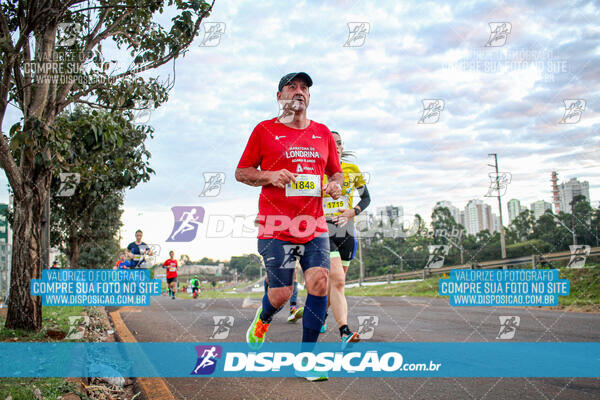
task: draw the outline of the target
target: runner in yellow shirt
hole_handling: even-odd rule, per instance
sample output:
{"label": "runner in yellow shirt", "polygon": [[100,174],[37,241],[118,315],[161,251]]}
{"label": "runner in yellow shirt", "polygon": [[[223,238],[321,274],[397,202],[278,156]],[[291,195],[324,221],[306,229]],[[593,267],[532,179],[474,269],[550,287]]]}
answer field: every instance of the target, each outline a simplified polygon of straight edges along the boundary
{"label": "runner in yellow shirt", "polygon": [[[328,222],[330,246],[330,268],[328,290],[328,309],[330,304],[339,329],[344,348],[350,342],[356,342],[360,340],[359,334],[350,330],[347,323],[347,303],[344,292],[346,273],[349,265],[355,254],[358,243],[355,236],[354,217],[364,210],[370,203],[370,198],[364,178],[358,167],[345,161],[341,161],[341,167],[344,174],[344,183],[342,189],[342,196],[336,200],[324,194],[323,199],[324,213]],[[340,160],[346,159],[352,153],[344,152],[341,137],[338,132],[332,131]],[[353,207],[353,192],[356,188],[360,196],[360,202]],[[321,329],[322,333],[326,331],[327,326],[325,322]]]}

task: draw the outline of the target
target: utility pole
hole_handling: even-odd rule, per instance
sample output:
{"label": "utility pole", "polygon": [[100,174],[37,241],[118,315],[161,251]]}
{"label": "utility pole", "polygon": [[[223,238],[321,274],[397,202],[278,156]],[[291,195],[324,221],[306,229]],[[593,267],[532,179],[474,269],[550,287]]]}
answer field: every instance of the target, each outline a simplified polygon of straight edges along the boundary
{"label": "utility pole", "polygon": [[359,230],[356,230],[356,235],[358,243],[359,266],[359,287],[362,287],[363,282],[364,278],[364,266],[362,256],[362,244]]}
{"label": "utility pole", "polygon": [[506,250],[505,235],[503,223],[502,205],[501,200],[500,184],[500,180],[498,166],[497,153],[491,153],[487,156],[494,156],[494,165],[487,164],[495,169],[496,187],[498,203],[499,210],[500,226],[500,230],[501,248],[502,258],[505,259],[506,257]]}
{"label": "utility pole", "polygon": [[574,199],[570,202],[571,208],[571,215],[572,229],[573,241],[573,245],[577,245],[577,240],[575,223],[574,210]]}

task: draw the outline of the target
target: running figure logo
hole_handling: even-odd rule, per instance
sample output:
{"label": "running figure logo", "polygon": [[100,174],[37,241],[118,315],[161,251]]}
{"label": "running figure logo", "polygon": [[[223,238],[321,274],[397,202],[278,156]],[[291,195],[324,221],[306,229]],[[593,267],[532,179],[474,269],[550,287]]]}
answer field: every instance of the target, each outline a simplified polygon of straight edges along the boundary
{"label": "running figure logo", "polygon": [[497,197],[498,195],[503,196],[506,192],[508,185],[511,183],[512,177],[511,173],[505,172],[499,172],[497,176],[495,172],[489,172],[488,175],[490,179],[490,186],[487,193],[484,197]]}
{"label": "running figure logo", "polygon": [[220,359],[222,355],[222,350],[221,346],[209,346],[204,345],[200,346],[195,346],[196,351],[198,355],[198,358],[195,369],[192,371],[191,375],[207,375],[211,374],[215,371],[217,363],[217,359]]}
{"label": "running figure logo", "polygon": [[225,172],[204,172],[203,174],[205,183],[202,191],[198,197],[215,197],[219,195],[222,187],[225,183]]}
{"label": "running figure logo", "polygon": [[200,44],[201,47],[217,47],[220,43],[221,37],[225,32],[226,26],[224,22],[204,22],[204,29],[205,31],[203,39]]}
{"label": "running figure logo", "polygon": [[283,245],[284,251],[285,251],[284,258],[281,268],[294,269],[296,265],[296,261],[302,257],[304,253],[304,245],[294,244],[296,245]]}
{"label": "running figure logo", "polygon": [[148,262],[151,264],[155,264],[161,252],[161,246],[158,244],[149,244],[147,248],[148,249],[152,252],[152,256],[146,255],[145,256],[146,262]]}
{"label": "running figure logo", "polygon": [[567,268],[584,268],[587,256],[589,256],[591,248],[589,245],[570,245],[571,257],[569,263],[567,264]]}
{"label": "running figure logo", "polygon": [[564,102],[565,110],[563,117],[559,122],[561,124],[575,124],[579,122],[581,118],[582,114],[586,107],[586,101],[583,99],[566,99],[562,101]]}
{"label": "running figure logo", "polygon": [[183,206],[175,206],[171,208],[173,213],[175,222],[174,223],[173,229],[169,237],[166,241],[169,242],[190,242],[195,239],[199,225],[203,220],[205,212],[203,207]]}
{"label": "running figure logo", "polygon": [[440,268],[443,266],[445,258],[448,254],[450,246],[446,245],[430,245],[428,247],[430,255],[425,268],[430,268],[432,269],[436,268]]}
{"label": "running figure logo", "polygon": [[64,23],[59,23],[58,26],[57,38],[59,38],[56,44],[59,47],[69,47],[73,46],[76,42],[77,38],[80,37],[82,29],[81,28],[81,24],[77,23],[69,22]]}
{"label": "running figure logo", "polygon": [[370,31],[370,23],[366,22],[350,22],[346,24],[348,25],[349,33],[348,38],[343,47],[359,47],[363,46],[366,40],[366,36]]}
{"label": "running figure logo", "polygon": [[[293,99],[289,100],[290,99],[282,99],[278,100],[279,110],[277,119],[282,123],[291,123],[298,108]],[[277,136],[275,140],[278,140]]]}
{"label": "running figure logo", "polygon": [[[69,316],[69,331],[64,339],[69,340],[79,340],[83,339],[85,332],[85,327],[89,326],[90,320],[88,316]],[[81,325],[83,325],[83,329],[79,329]]]}
{"label": "running figure logo", "polygon": [[134,100],[133,116],[132,123],[137,125],[141,125],[146,124],[150,121],[150,116],[151,118],[152,111],[155,107],[155,103],[153,100],[146,99],[142,100]]}
{"label": "running figure logo", "polygon": [[498,334],[496,338],[497,339],[509,340],[514,338],[516,332],[516,328],[520,325],[520,316],[499,316],[501,326]]}
{"label": "running figure logo", "polygon": [[77,186],[80,182],[80,173],[59,173],[60,182],[60,186],[57,193],[57,196],[62,197],[68,197],[73,196]]}
{"label": "running figure logo", "polygon": [[509,34],[511,33],[512,27],[511,23],[507,22],[491,22],[488,24],[490,28],[490,36],[488,41],[486,42],[485,47],[501,47],[505,45]]}
{"label": "running figure logo", "polygon": [[422,101],[423,111],[422,116],[418,122],[418,124],[434,124],[438,122],[442,111],[444,110],[445,105],[445,101],[442,99],[423,99]]}
{"label": "running figure logo", "polygon": [[378,326],[379,319],[378,316],[358,316],[359,325],[358,332],[360,336],[361,340],[364,339],[372,339],[376,326]]}
{"label": "running figure logo", "polygon": [[214,329],[212,335],[211,333],[210,339],[214,339],[218,340],[227,339],[228,336],[233,326],[234,320],[234,316],[213,316],[214,325]]}

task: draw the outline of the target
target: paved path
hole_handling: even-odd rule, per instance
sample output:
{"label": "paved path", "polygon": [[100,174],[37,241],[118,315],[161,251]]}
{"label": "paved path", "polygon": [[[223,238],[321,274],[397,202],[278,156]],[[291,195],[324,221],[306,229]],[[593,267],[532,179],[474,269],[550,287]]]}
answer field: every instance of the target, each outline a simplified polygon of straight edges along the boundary
{"label": "paved path", "polygon": [[[464,399],[600,399],[600,379],[566,378],[557,379],[501,378],[337,378],[324,382],[311,383],[299,378],[169,378],[165,381],[177,399],[321,399]],[[450,307],[446,299],[404,297],[348,297],[351,328],[358,328],[358,316],[373,316],[379,320],[373,332],[372,341],[428,342],[474,342],[495,341],[500,329],[499,316],[520,316],[520,324],[513,340],[531,342],[588,342],[600,340],[600,314],[551,311],[540,309],[473,307]],[[150,307],[127,308],[120,311],[128,328],[140,342],[210,342],[244,341],[244,336],[259,299],[205,299],[189,300],[154,297]],[[269,332],[268,341],[301,340],[301,324],[287,324],[286,313],[282,312],[276,316]],[[228,337],[223,340],[210,339],[214,329],[213,316],[233,316],[234,323]],[[320,341],[339,341],[339,335],[336,329],[329,328]],[[336,323],[331,315],[328,321],[331,327]]]}

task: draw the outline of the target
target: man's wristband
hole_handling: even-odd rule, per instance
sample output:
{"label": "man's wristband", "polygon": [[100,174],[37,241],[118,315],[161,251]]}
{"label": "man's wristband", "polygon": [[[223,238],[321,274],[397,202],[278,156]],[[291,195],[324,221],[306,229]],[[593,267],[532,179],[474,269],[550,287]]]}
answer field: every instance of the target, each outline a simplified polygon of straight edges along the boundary
{"label": "man's wristband", "polygon": [[355,207],[353,208],[355,212],[355,214],[356,216],[360,214],[361,211],[359,207]]}

